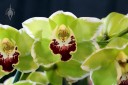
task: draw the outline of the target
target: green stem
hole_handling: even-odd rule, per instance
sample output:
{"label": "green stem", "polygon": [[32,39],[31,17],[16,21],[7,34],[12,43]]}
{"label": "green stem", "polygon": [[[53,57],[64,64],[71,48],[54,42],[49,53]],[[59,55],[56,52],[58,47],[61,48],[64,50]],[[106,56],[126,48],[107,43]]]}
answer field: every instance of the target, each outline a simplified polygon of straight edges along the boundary
{"label": "green stem", "polygon": [[22,73],[20,80],[26,80],[30,73]]}
{"label": "green stem", "polygon": [[16,75],[15,73],[15,77],[13,83],[17,83],[15,82],[19,81],[20,78],[22,73],[21,72],[17,70]]}
{"label": "green stem", "polygon": [[87,77],[83,79],[78,81],[79,82],[77,82],[72,85],[77,85],[75,84],[80,85],[88,85],[88,77]]}

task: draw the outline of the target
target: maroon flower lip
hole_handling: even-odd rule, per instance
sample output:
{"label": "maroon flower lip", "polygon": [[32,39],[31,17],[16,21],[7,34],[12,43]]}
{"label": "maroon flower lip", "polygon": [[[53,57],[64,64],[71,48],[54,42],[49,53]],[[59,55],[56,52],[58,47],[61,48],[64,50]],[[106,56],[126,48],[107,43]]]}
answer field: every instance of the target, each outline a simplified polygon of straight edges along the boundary
{"label": "maroon flower lip", "polygon": [[125,80],[122,80],[122,75],[120,79],[121,81],[119,85],[128,85],[128,77],[127,76],[128,74],[125,75]]}
{"label": "maroon flower lip", "polygon": [[14,68],[13,69],[13,64],[17,64],[18,62],[18,58],[20,54],[17,49],[17,47],[15,47],[15,51],[11,56],[9,55],[7,55],[5,59],[4,56],[3,56],[1,52],[0,54],[0,65],[1,65],[3,70],[7,72],[11,72]]}
{"label": "maroon flower lip", "polygon": [[72,36],[71,35],[70,40],[68,44],[68,45],[63,44],[61,47],[59,42],[58,44],[58,41],[55,39],[54,38],[50,44],[50,47],[53,53],[56,54],[60,54],[61,55],[61,59],[62,61],[66,61],[70,59],[72,55],[70,53],[71,51],[75,51],[76,49],[76,43],[75,38],[76,37]]}

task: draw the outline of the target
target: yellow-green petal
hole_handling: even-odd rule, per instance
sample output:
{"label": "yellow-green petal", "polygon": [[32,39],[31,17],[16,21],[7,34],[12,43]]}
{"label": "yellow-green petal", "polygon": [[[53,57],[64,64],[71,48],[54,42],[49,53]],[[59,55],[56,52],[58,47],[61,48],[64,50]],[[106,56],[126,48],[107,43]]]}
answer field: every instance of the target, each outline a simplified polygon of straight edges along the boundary
{"label": "yellow-green petal", "polygon": [[11,77],[9,78],[4,81],[4,85],[13,85],[13,83],[14,77]]}
{"label": "yellow-green petal", "polygon": [[88,73],[86,71],[82,70],[80,66],[81,66],[81,63],[76,61],[77,60],[69,60],[71,61],[63,62],[58,62],[57,65],[57,70],[56,70],[59,75],[68,79],[73,80],[78,80],[83,78],[87,76]]}
{"label": "yellow-green petal", "polygon": [[19,71],[27,73],[33,71],[34,71],[38,68],[38,64],[34,62],[34,61],[31,55],[29,54],[23,57],[19,57],[19,62],[16,66],[15,64],[15,69],[19,70]]}
{"label": "yellow-green petal", "polygon": [[92,37],[96,37],[95,34],[100,28],[101,27],[100,24],[101,26],[101,21],[99,19],[95,18],[90,18],[92,17],[88,18],[84,17],[85,18],[79,18],[70,25],[71,30],[72,29],[77,41],[77,42],[81,42],[86,40],[90,40],[94,38]]}
{"label": "yellow-green petal", "polygon": [[91,71],[94,70],[99,69],[108,65],[109,65],[112,61],[113,63],[116,58],[119,51],[119,50],[111,48],[107,48],[100,50],[94,53],[85,60],[81,67],[83,67],[81,68],[87,71]]}
{"label": "yellow-green petal", "polygon": [[115,38],[114,38],[108,43],[106,47],[109,47],[118,49],[122,49],[126,48],[126,47],[128,44],[128,39],[126,39],[121,37],[117,37]]}
{"label": "yellow-green petal", "polygon": [[63,78],[57,74],[59,73],[54,69],[49,69],[51,70],[47,70],[46,73],[49,81],[51,85],[62,85],[62,82]]}
{"label": "yellow-green petal", "polygon": [[10,26],[6,25],[0,25],[0,40],[4,38],[14,39],[12,40],[16,41],[19,34],[18,30]]}
{"label": "yellow-green petal", "polygon": [[36,70],[38,68],[38,64],[34,62],[34,61],[31,55],[31,51],[32,45],[34,42],[34,41],[22,28],[20,31],[20,35],[17,41],[16,41],[18,46],[19,52],[20,50],[19,63],[14,67],[17,69],[23,72],[28,72]]}
{"label": "yellow-green petal", "polygon": [[119,13],[113,12],[111,13],[107,16],[107,17],[103,19],[104,26],[103,31],[104,34],[107,34],[108,37],[111,37],[116,36],[128,28],[128,23],[127,25],[128,21],[128,17],[127,17],[124,15]]}
{"label": "yellow-green petal", "polygon": [[34,61],[41,65],[47,66],[52,65],[57,62],[60,61],[60,55],[54,55],[50,49],[49,44],[50,46],[50,40],[48,39],[43,39],[40,41],[35,41],[35,42],[32,49],[32,55],[34,59]]}
{"label": "yellow-green petal", "polygon": [[73,14],[69,12],[58,11],[54,13],[48,18],[52,20],[59,26],[63,24],[67,26],[69,26],[76,18],[77,17]]}
{"label": "yellow-green petal", "polygon": [[14,85],[37,85],[36,82],[33,82],[29,80],[21,80],[23,81],[19,81],[13,84]]}
{"label": "yellow-green petal", "polygon": [[47,18],[41,17],[33,17],[35,18],[31,18],[27,20],[24,22],[23,21],[23,25],[22,23],[23,27],[28,34],[32,37],[36,39],[46,38],[50,38],[52,33],[51,27],[49,23],[49,20]]}
{"label": "yellow-green petal", "polygon": [[3,71],[2,66],[0,66],[0,78],[1,78],[6,75],[10,73],[8,72]]}
{"label": "yellow-green petal", "polygon": [[95,47],[92,43],[92,41],[85,41],[81,42],[78,42],[77,44],[77,48],[75,52],[73,54],[72,52],[73,59],[78,60],[80,62],[82,62],[90,55],[97,49]]}
{"label": "yellow-green petal", "polygon": [[115,66],[115,62],[110,62],[112,63],[108,63],[110,64],[106,67],[102,67],[101,69],[93,71],[91,74],[91,78],[94,85],[117,85],[117,71]]}
{"label": "yellow-green petal", "polygon": [[31,81],[39,83],[44,85],[48,85],[49,82],[47,76],[45,72],[32,72],[27,78],[27,80],[31,80]]}

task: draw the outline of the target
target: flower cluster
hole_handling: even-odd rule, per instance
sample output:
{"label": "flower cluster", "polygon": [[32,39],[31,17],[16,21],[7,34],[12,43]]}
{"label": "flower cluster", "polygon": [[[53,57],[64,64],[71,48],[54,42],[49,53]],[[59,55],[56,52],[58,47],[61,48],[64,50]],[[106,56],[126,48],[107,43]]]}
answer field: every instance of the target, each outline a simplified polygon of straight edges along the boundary
{"label": "flower cluster", "polygon": [[93,85],[128,85],[128,33],[127,35],[128,29],[128,19],[127,15],[116,13],[111,13],[106,17],[102,19],[91,17],[82,17],[78,18],[73,14],[69,12],[58,11],[54,13],[48,18],[42,17],[34,17],[27,20],[22,23],[23,28],[17,30],[10,26],[4,25],[0,25],[0,78],[7,74],[14,71],[15,69],[19,72],[23,72],[18,82],[14,82],[17,76],[15,78],[13,77],[10,78],[3,83],[6,85],[46,85],[50,84],[55,85],[63,85],[63,77],[70,84],[82,79],[87,78],[89,75]]}

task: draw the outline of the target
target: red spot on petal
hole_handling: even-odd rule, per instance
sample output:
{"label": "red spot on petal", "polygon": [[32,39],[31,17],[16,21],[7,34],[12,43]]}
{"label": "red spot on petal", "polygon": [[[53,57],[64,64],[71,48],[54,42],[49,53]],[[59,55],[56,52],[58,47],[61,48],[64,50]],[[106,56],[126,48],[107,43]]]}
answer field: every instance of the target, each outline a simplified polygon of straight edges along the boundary
{"label": "red spot on petal", "polygon": [[3,56],[3,54],[2,56],[0,52],[0,58],[4,57]]}
{"label": "red spot on petal", "polygon": [[[9,57],[5,58],[1,57],[3,58],[0,58],[0,65],[2,66],[3,70],[9,72],[13,70],[13,64],[14,64],[18,63],[18,59],[19,53],[17,52],[16,51],[13,55],[13,57]],[[0,54],[0,55],[4,56],[1,54]]]}
{"label": "red spot on petal", "polygon": [[71,41],[67,44],[69,45],[65,45],[65,44],[61,46],[59,46],[59,44],[56,39],[53,39],[50,45],[50,47],[54,54],[60,54],[61,55],[61,59],[62,61],[66,61],[70,59],[71,57],[70,53],[71,51],[75,51],[76,49],[76,44],[74,38],[75,40],[74,36],[71,36]]}
{"label": "red spot on petal", "polygon": [[118,85],[128,85],[128,80],[122,80],[120,84]]}

